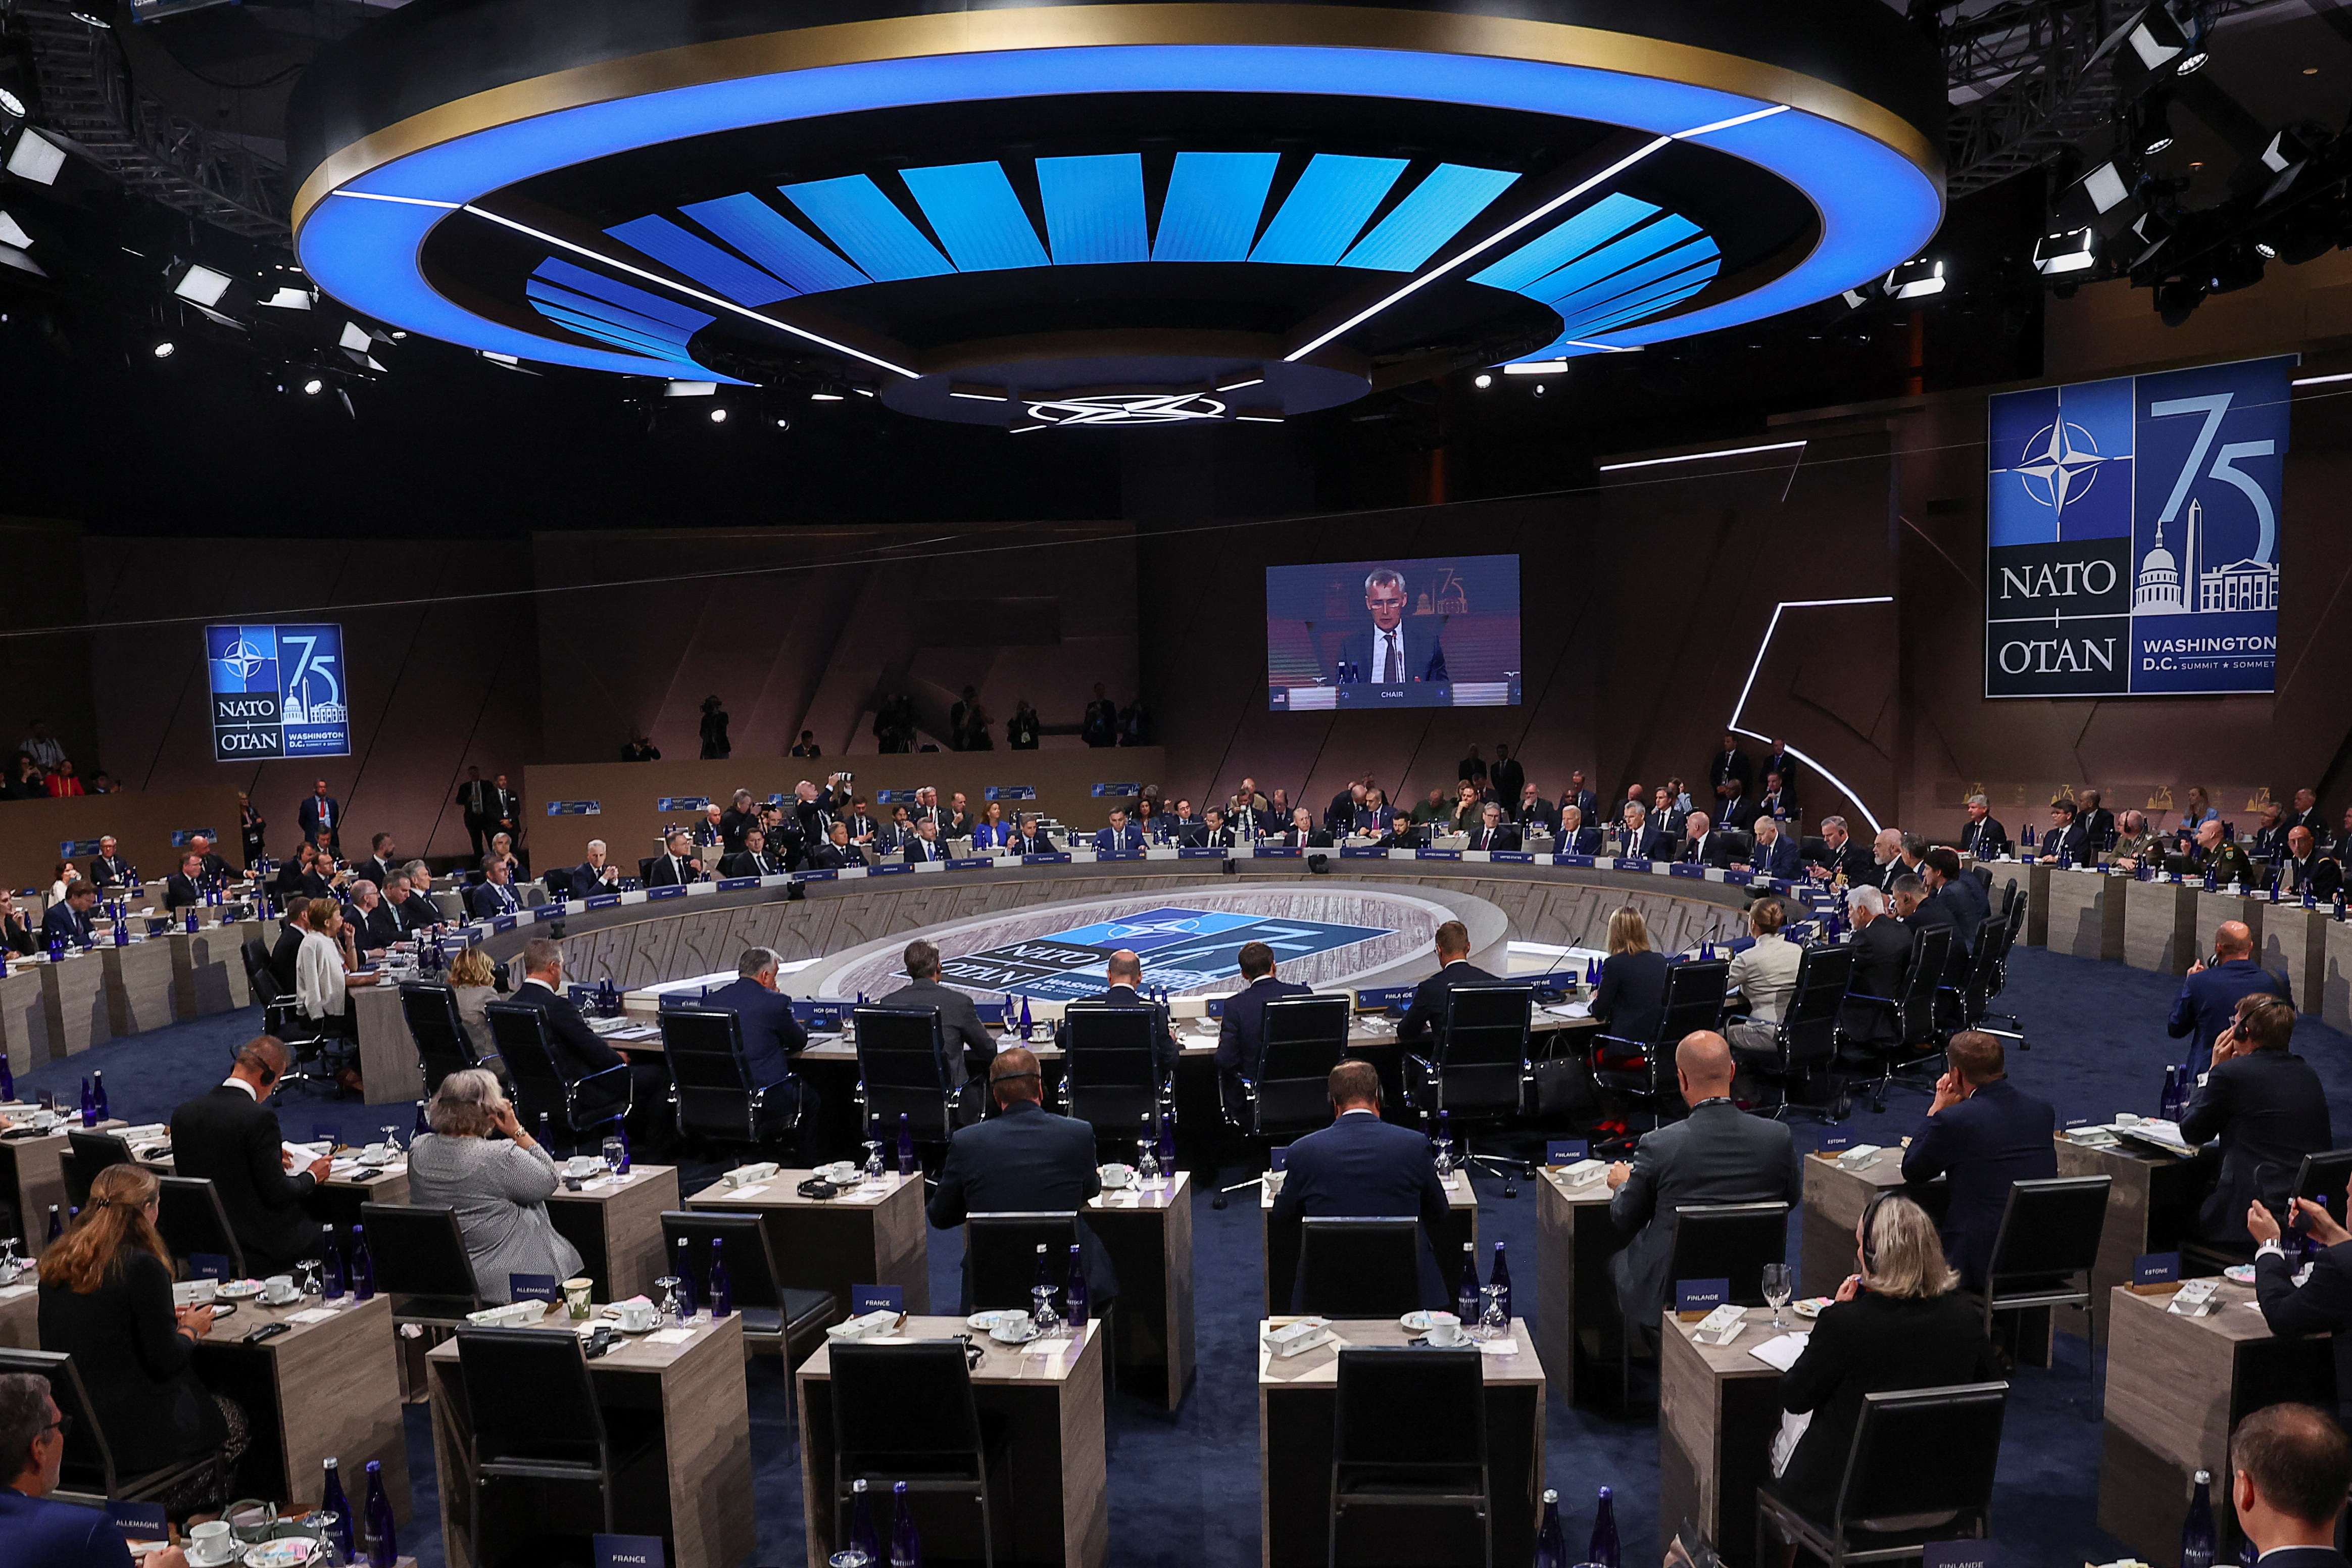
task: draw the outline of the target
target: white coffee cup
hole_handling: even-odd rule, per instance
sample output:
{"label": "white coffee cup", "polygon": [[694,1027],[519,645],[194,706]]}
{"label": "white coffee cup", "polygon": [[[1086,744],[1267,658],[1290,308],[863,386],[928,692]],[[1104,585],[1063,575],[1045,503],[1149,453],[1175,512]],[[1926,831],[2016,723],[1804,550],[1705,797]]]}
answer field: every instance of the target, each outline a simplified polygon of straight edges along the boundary
{"label": "white coffee cup", "polygon": [[189,1531],[187,1555],[192,1563],[222,1563],[228,1560],[235,1549],[231,1527],[226,1521],[215,1520],[192,1527]]}
{"label": "white coffee cup", "polygon": [[616,1321],[625,1331],[639,1332],[652,1330],[659,1321],[659,1310],[649,1301],[631,1300],[614,1304],[610,1310]]}
{"label": "white coffee cup", "polygon": [[299,1300],[299,1290],[290,1275],[276,1275],[266,1278],[263,1282],[263,1299],[271,1305],[285,1306]]}
{"label": "white coffee cup", "polygon": [[1426,1337],[1432,1345],[1448,1348],[1463,1342],[1463,1331],[1460,1320],[1455,1314],[1445,1312],[1433,1312],[1427,1315],[1429,1321]]}
{"label": "white coffee cup", "polygon": [[1007,1310],[1000,1313],[995,1328],[991,1331],[992,1338],[1007,1342],[1017,1342],[1029,1338],[1033,1331],[1033,1323],[1029,1313],[1024,1311]]}

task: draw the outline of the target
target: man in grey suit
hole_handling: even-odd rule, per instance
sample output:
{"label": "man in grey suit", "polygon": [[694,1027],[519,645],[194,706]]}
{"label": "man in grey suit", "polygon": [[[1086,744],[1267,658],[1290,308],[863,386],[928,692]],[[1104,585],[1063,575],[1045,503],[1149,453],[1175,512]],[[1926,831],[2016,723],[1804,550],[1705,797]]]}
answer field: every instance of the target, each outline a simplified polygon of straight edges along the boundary
{"label": "man in grey suit", "polygon": [[940,956],[934,943],[919,940],[909,943],[903,953],[903,967],[910,984],[878,999],[875,1006],[894,1010],[931,1010],[940,1016],[942,1037],[949,1047],[947,1066],[951,1082],[960,1085],[984,1079],[996,1051],[996,1043],[980,1019],[970,994],[940,984]]}
{"label": "man in grey suit", "polygon": [[1610,1265],[1628,1331],[1655,1334],[1661,1312],[1669,1305],[1673,1283],[1669,1279],[1677,1206],[1775,1201],[1799,1205],[1801,1181],[1798,1152],[1786,1124],[1741,1112],[1730,1100],[1734,1068],[1725,1037],[1708,1030],[1685,1036],[1675,1051],[1678,1085],[1690,1111],[1687,1118],[1643,1136],[1633,1162],[1613,1163],[1606,1178],[1614,1194],[1610,1215],[1618,1231],[1630,1238]]}

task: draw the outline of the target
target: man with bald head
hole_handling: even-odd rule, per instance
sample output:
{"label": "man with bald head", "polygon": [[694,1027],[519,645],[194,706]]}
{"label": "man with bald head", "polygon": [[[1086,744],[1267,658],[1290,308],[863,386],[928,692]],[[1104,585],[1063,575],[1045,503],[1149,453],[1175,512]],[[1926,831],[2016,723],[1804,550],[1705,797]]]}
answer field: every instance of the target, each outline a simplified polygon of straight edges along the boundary
{"label": "man with bald head", "polygon": [[1677,1206],[1756,1202],[1800,1203],[1801,1184],[1798,1152],[1785,1123],[1740,1112],[1730,1098],[1734,1067],[1728,1045],[1720,1034],[1702,1030],[1685,1037],[1675,1049],[1677,1080],[1690,1114],[1641,1137],[1632,1162],[1612,1164],[1606,1178],[1613,1193],[1610,1215],[1620,1234],[1630,1238],[1610,1264],[1627,1331],[1655,1335],[1673,1287],[1669,1278]]}
{"label": "man with bald head", "polygon": [[2191,1038],[2188,1062],[2200,1072],[2219,1036],[2232,1024],[2240,1000],[2250,994],[2268,994],[2293,1001],[2284,979],[2263,968],[2253,958],[2253,939],[2247,924],[2231,920],[2218,926],[2213,942],[2213,964],[2200,961],[2191,966],[2168,1018],[2167,1030],[2171,1038]]}
{"label": "man with bald head", "polygon": [[[927,1213],[930,1226],[944,1229],[961,1226],[971,1213],[1077,1213],[1102,1190],[1092,1126],[1046,1110],[1042,1104],[1042,1077],[1036,1056],[1017,1045],[998,1051],[988,1065],[988,1085],[998,1114],[955,1131]],[[1116,1277],[1083,1218],[1077,1225],[1091,1307],[1099,1311],[1116,1290]],[[968,1254],[965,1278],[966,1309],[971,1310]],[[1054,1271],[1058,1279],[1065,1260],[1056,1258]]]}
{"label": "man with bald head", "polygon": [[[1110,955],[1106,965],[1107,990],[1083,1000],[1088,1004],[1124,1007],[1152,1006],[1141,994],[1142,963],[1138,952],[1122,949]],[[1154,1058],[1163,1079],[1175,1070],[1178,1054],[1165,1011],[1153,1006],[1152,1032]]]}

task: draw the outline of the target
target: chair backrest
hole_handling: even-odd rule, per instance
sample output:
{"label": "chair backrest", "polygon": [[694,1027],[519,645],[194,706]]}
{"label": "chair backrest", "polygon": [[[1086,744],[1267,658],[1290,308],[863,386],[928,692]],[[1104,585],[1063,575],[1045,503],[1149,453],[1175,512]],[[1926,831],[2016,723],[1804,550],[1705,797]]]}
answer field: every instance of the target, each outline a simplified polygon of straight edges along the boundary
{"label": "chair backrest", "polygon": [[1672,1045],[1695,1031],[1714,1029],[1719,1023],[1729,984],[1727,960],[1687,961],[1668,965],[1659,1028],[1649,1044]]}
{"label": "chair backrest", "polygon": [[1907,1046],[1923,1043],[1936,1036],[1936,994],[1948,969],[1952,940],[1951,928],[1937,925],[1914,927],[1913,951],[1899,1002],[1900,1043]]}
{"label": "chair backrest", "polygon": [[1067,1114],[1094,1125],[1098,1133],[1134,1133],[1145,1117],[1156,1127],[1161,1077],[1152,1043],[1159,1009],[1148,1005],[1126,1006],[1087,1002],[1072,1004],[1066,1009],[1062,1034],[1065,1049],[1063,1089]]}
{"label": "chair backrest", "polygon": [[233,1276],[243,1279],[246,1266],[242,1249],[227,1220],[215,1186],[210,1179],[172,1175],[160,1176],[157,1228],[168,1249],[184,1264],[194,1256],[207,1254],[227,1258]]}
{"label": "chair backrest", "polygon": [[359,1210],[369,1243],[378,1289],[393,1298],[415,1298],[417,1305],[444,1305],[451,1310],[478,1309],[482,1299],[454,1209],[444,1206],[363,1204]]}
{"label": "chair backrest", "polygon": [[71,1207],[87,1207],[90,1184],[100,1172],[112,1166],[133,1163],[130,1150],[122,1139],[110,1132],[68,1129],[68,1150],[61,1171]]}
{"label": "chair backrest", "polygon": [[481,1063],[458,1013],[454,989],[446,984],[419,981],[403,981],[399,985],[400,1009],[417,1048],[426,1096],[436,1092],[443,1080],[452,1073],[478,1067]]}
{"label": "chair backrest", "polygon": [[551,901],[568,900],[572,895],[571,868],[558,868],[542,872],[540,878]]}
{"label": "chair backrest", "polygon": [[68,1353],[0,1347],[0,1373],[27,1373],[47,1378],[52,1398],[69,1423],[57,1492],[97,1500],[120,1496],[119,1478],[112,1455],[80,1377]]}
{"label": "chair backrest", "polygon": [[1677,1206],[1668,1280],[1723,1279],[1728,1280],[1727,1302],[1750,1306],[1763,1304],[1761,1272],[1764,1264],[1785,1260],[1786,1231],[1790,1205],[1783,1201]]}
{"label": "chair backrest", "polygon": [[[1983,1518],[1991,1499],[2009,1384],[1995,1382],[1865,1394],[1845,1466],[1834,1524],[1843,1529],[1863,1521],[1920,1515],[1957,1515],[1954,1533]],[[1927,1453],[1936,1456],[1934,1464],[1920,1461]]]}
{"label": "chair backrest", "polygon": [[1434,1068],[1436,1104],[1453,1114],[1512,1115],[1521,1109],[1528,1070],[1528,1054],[1534,987],[1527,983],[1457,986],[1448,991],[1435,1025],[1430,1054]]}
{"label": "chair backrest", "polygon": [[476,1463],[528,1462],[598,1466],[604,1458],[605,1428],[579,1337],[566,1329],[480,1328],[464,1324],[456,1330],[460,1373],[471,1420]]}
{"label": "chair backrest", "polygon": [[1046,1247],[1048,1276],[1059,1289],[1066,1284],[1070,1247],[1077,1241],[1077,1215],[1069,1211],[976,1213],[968,1215],[965,1226],[967,1312],[1005,1309],[1028,1310],[1036,1279],[1036,1247]]}
{"label": "chair backrest", "polygon": [[680,1240],[685,1240],[698,1301],[708,1301],[711,1241],[722,1240],[732,1302],[738,1308],[781,1309],[782,1302],[777,1268],[764,1226],[757,1214],[714,1211],[666,1211],[661,1215],[664,1257],[676,1257]]}
{"label": "chair backrest", "polygon": [[540,1009],[510,1002],[491,1002],[484,1008],[494,1043],[508,1069],[523,1125],[533,1128],[542,1113],[559,1126],[568,1126],[568,1095],[566,1083],[556,1062],[546,1031],[545,1016]]}
{"label": "chair backrest", "polygon": [[1346,994],[1309,994],[1278,998],[1266,1004],[1262,1014],[1262,1055],[1257,1068],[1256,1132],[1276,1134],[1317,1130],[1328,1122],[1328,1077],[1346,1054],[1353,1004]]}
{"label": "chair backrest", "polygon": [[1837,1023],[1851,985],[1857,953],[1849,944],[1809,944],[1802,952],[1793,991],[1786,1003],[1779,1034],[1785,1049],[1785,1061],[1792,1067],[1828,1060],[1835,1057]]}
{"label": "chair backrest", "polygon": [[950,1086],[941,1023],[935,1009],[860,1008],[853,1014],[859,1076],[869,1120],[885,1127],[896,1127],[898,1116],[907,1114],[913,1134],[933,1140],[943,1140],[950,1130],[947,1107]]}
{"label": "chair backrest", "polygon": [[259,938],[249,938],[242,945],[240,952],[251,994],[265,1004],[276,1000],[284,994],[284,987],[269,966],[269,952]]}
{"label": "chair backrest", "polygon": [[2346,1215],[2347,1182],[2352,1180],[2352,1148],[2306,1154],[2300,1163],[2292,1194],[2307,1199],[2326,1208],[2340,1223]]}
{"label": "chair backrest", "polygon": [[835,1459],[844,1473],[889,1472],[894,1462],[924,1456],[969,1454],[978,1465],[983,1451],[981,1426],[962,1345],[952,1339],[889,1342],[845,1342],[829,1347]]}
{"label": "chair backrest", "polygon": [[2099,1252],[2112,1178],[2106,1174],[2018,1181],[2011,1186],[1988,1271],[1990,1285],[1997,1295],[2003,1279],[2083,1273],[2086,1279]]}
{"label": "chair backrest", "polygon": [[677,1089],[678,1123],[682,1133],[714,1135],[740,1141],[755,1137],[754,1090],[751,1070],[744,1056],[740,1014],[731,1009],[678,1005],[661,1009],[656,1016],[667,1059]]}
{"label": "chair backrest", "polygon": [[1363,1218],[1307,1217],[1301,1223],[1298,1299],[1301,1311],[1337,1318],[1381,1318],[1396,1316],[1420,1308],[1419,1234],[1417,1218]]}
{"label": "chair backrest", "polygon": [[1418,1468],[1436,1464],[1450,1468],[1487,1463],[1487,1437],[1482,1353],[1475,1344],[1445,1348],[1394,1346],[1342,1348],[1338,1354],[1332,1458],[1336,1467]]}

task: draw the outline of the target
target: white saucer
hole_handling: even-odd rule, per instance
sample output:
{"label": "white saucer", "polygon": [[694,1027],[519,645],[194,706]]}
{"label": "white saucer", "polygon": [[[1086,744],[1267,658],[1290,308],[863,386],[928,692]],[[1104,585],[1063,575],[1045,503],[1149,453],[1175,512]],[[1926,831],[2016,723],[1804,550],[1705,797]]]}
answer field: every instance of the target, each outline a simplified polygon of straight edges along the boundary
{"label": "white saucer", "polygon": [[1790,1310],[1801,1318],[1810,1320],[1818,1319],[1820,1314],[1832,1300],[1827,1298],[1811,1298],[1790,1302]]}
{"label": "white saucer", "polygon": [[989,1338],[999,1343],[1012,1345],[1025,1343],[1038,1337],[1038,1331],[1034,1323],[1021,1325],[1021,1332],[1007,1333],[1003,1328],[992,1328],[989,1331]]}
{"label": "white saucer", "polygon": [[221,1282],[216,1286],[215,1294],[223,1299],[237,1300],[258,1297],[262,1291],[262,1286],[257,1280],[245,1279]]}

